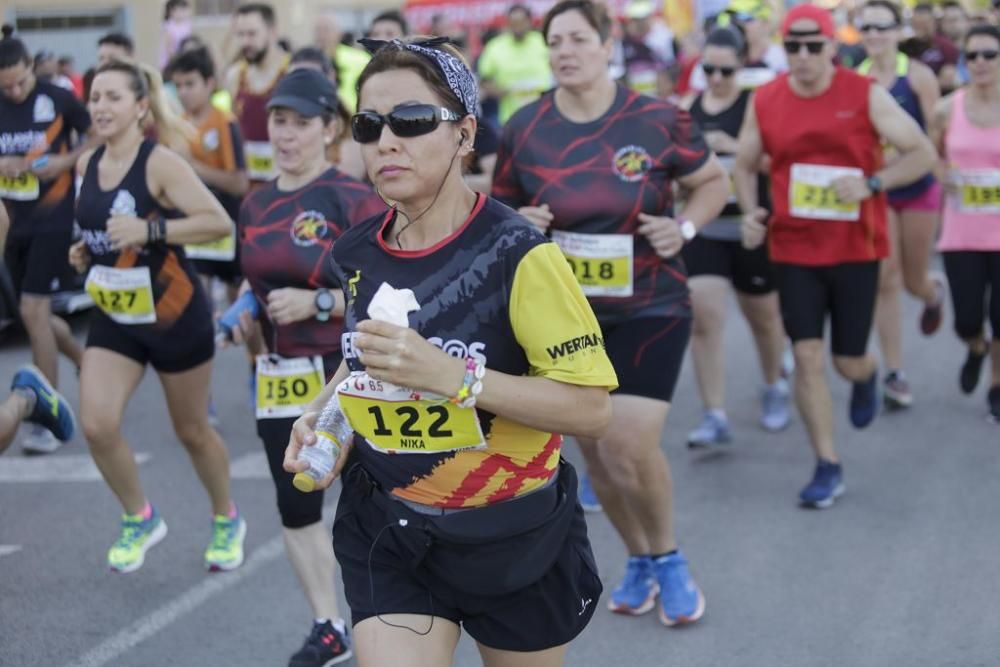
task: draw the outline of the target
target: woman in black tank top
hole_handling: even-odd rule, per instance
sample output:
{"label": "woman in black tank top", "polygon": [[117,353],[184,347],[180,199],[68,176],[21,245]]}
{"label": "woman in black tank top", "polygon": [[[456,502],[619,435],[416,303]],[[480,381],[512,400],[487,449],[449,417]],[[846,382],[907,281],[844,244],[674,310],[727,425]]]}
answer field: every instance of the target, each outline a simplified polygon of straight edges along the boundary
{"label": "woman in black tank top", "polygon": [[[754,337],[765,382],[760,423],[768,431],[784,429],[789,420],[787,383],[781,378],[781,370],[784,336],[777,299],[766,249],[745,250],[740,241],[740,209],[732,189],[728,202],[719,218],[702,228],[698,237],[684,247],[684,257],[688,270],[694,317],[691,349],[704,410],[702,422],[689,434],[688,442],[691,447],[713,446],[729,442],[732,436],[725,410],[724,328],[730,285],[735,289],[740,307]],[[735,28],[717,28],[709,36],[701,59],[709,86],[691,102],[690,113],[701,126],[706,140],[727,169],[731,170],[738,148],[737,140],[750,97],[750,91],[740,89],[736,81],[746,53],[745,42]],[[767,201],[767,181],[761,175],[758,188],[761,201]]]}
{"label": "woman in black tank top", "polygon": [[228,458],[224,443],[209,424],[207,411],[214,341],[211,312],[193,268],[184,255],[182,244],[212,241],[229,233],[230,223],[225,211],[180,156],[144,137],[144,121],[151,114],[160,142],[175,141],[184,127],[173,120],[162,98],[158,74],[130,63],[116,62],[100,67],[92,83],[88,109],[104,146],[81,157],[77,170],[82,179],[76,214],[83,236],[70,250],[70,261],[79,272],[88,271],[87,289],[96,303],[81,370],[81,420],[94,460],[124,508],[120,537],[108,552],[108,563],[112,570],[126,572],[141,568],[146,551],[166,535],[166,524],[147,500],[139,480],[132,452],[120,433],[124,411],[149,362],[157,370],[177,436],[185,446],[210,497],[214,518],[212,541],[205,555],[206,566],[211,570],[233,569],[242,562],[245,525],[230,498]]}

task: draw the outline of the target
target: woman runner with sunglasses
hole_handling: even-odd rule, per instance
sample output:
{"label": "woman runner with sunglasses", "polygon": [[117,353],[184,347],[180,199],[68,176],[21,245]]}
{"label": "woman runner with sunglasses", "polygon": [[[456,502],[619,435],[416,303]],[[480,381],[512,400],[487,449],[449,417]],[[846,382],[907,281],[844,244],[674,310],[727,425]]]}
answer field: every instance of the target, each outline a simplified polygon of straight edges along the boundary
{"label": "woman runner with sunglasses", "polygon": [[[787,382],[781,377],[784,337],[771,265],[765,247],[749,250],[740,243],[740,212],[732,190],[727,204],[720,217],[701,229],[699,235],[685,246],[682,253],[688,272],[693,312],[692,355],[704,409],[702,423],[687,436],[689,447],[707,447],[729,443],[731,432],[725,409],[725,355],[723,338],[730,286],[736,291],[738,303],[754,337],[764,377],[760,423],[767,431],[779,431],[789,423]],[[704,132],[706,142],[730,172],[738,147],[737,138],[750,98],[750,91],[740,89],[736,83],[746,52],[746,43],[736,27],[715,28],[708,36],[701,61],[707,80],[707,89],[693,100],[689,110]],[[758,191],[762,202],[767,200],[767,180],[760,175]]]}
{"label": "woman runner with sunglasses", "polygon": [[[942,252],[955,311],[955,331],[968,347],[967,356],[959,374],[962,393],[971,394],[978,384],[983,363],[988,354],[992,360],[992,376],[987,400],[993,420],[1000,421],[1000,29],[994,26],[976,26],[966,35],[964,49],[971,83],[940,101],[935,112],[932,133],[947,171],[949,189],[943,216],[943,225],[939,248]],[[992,342],[985,335],[983,322],[989,319]]]}
{"label": "woman runner with sunglasses", "polygon": [[[561,433],[598,438],[611,417],[608,393],[618,382],[601,343],[598,325],[559,249],[513,210],[467,187],[460,164],[472,149],[477,126],[478,86],[458,52],[440,39],[420,42],[367,43],[376,53],[359,78],[359,110],[351,124],[370,177],[393,210],[347,230],[334,245],[334,262],[347,296],[344,366],[294,428],[284,467],[297,472],[308,466],[297,458],[303,444],[314,444],[316,415],[334,393],[356,434],[323,486],[347,463],[332,539],[352,613],[355,651],[362,667],[390,665],[439,667],[451,663],[462,626],[477,642],[487,667],[555,666],[563,663],[567,645],[589,623],[601,591],[571,465],[560,462]],[[397,321],[408,319],[409,327],[372,319],[386,293],[396,295]]]}
{"label": "woman runner with sunglasses", "polygon": [[[728,190],[725,171],[712,154],[688,113],[672,104],[625,90],[609,77],[608,66],[613,50],[609,19],[602,6],[588,0],[568,0],[554,5],[543,22],[557,88],[516,113],[505,127],[494,184],[495,196],[515,207],[560,245],[601,323],[601,336],[622,385],[613,398],[613,424],[604,438],[578,437],[596,493],[626,548],[629,556],[624,577],[607,604],[613,612],[636,615],[651,611],[659,601],[659,618],[667,626],[699,620],[706,605],[673,534],[673,490],[668,463],[660,442],[691,328],[691,315],[681,248],[694,239],[699,228],[722,212]],[[675,211],[672,192],[675,180],[689,193],[683,211]]]}
{"label": "woman runner with sunglasses", "polygon": [[[909,408],[913,401],[911,389],[902,367],[901,291],[904,286],[909,293],[923,301],[924,307],[920,320],[920,328],[924,335],[932,335],[940,326],[943,315],[944,285],[928,275],[931,254],[937,230],[941,204],[941,188],[933,174],[927,174],[912,184],[888,191],[888,230],[890,254],[881,264],[876,317],[879,345],[886,371],[883,384],[887,406],[894,408]],[[898,50],[902,17],[899,9],[890,0],[870,0],[861,9],[861,26],[862,40],[868,55],[858,68],[858,72],[872,77],[889,92],[896,102],[924,129],[940,96],[937,80],[930,68],[916,60],[912,60]],[[890,150],[885,159],[891,163],[899,157]]]}
{"label": "woman runner with sunglasses", "polygon": [[[351,225],[369,218],[387,208],[368,186],[345,175],[327,161],[328,149],[336,140],[339,104],[335,87],[321,72],[309,69],[293,69],[279,80],[267,107],[267,128],[278,177],[253,191],[244,202],[239,217],[241,269],[260,307],[260,336],[269,354],[257,356],[255,369],[257,433],[263,442],[276,493],[286,550],[316,619],[304,646],[290,659],[289,667],[318,667],[346,661],[351,654],[334,587],[335,565],[329,537],[322,522],[323,493],[300,493],[282,466],[292,424],[341,364],[340,344],[344,298],[331,264],[331,248],[338,237]],[[234,329],[234,342],[241,343],[253,324],[248,313],[244,313],[240,327]]]}

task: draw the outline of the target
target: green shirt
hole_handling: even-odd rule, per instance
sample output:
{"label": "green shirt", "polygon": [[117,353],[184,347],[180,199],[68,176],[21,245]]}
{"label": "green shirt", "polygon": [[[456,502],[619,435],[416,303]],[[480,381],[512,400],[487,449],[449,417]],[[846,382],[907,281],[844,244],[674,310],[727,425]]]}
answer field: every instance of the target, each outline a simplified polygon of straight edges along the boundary
{"label": "green shirt", "polygon": [[339,101],[350,114],[354,114],[357,109],[357,96],[356,85],[361,73],[371,58],[365,51],[349,46],[340,43],[333,54],[337,69]]}
{"label": "green shirt", "polygon": [[541,34],[533,31],[527,34],[519,43],[511,33],[503,33],[487,43],[479,60],[479,73],[482,79],[492,81],[507,93],[500,100],[499,111],[499,119],[502,124],[521,107],[535,100],[543,92],[552,86],[552,76],[548,59],[548,48]]}

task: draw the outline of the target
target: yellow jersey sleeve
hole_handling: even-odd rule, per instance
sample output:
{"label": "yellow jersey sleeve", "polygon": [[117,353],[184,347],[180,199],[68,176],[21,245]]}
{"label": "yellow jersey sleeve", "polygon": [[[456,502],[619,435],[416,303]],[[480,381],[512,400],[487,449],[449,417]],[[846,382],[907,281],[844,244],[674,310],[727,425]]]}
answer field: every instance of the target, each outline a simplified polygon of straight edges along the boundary
{"label": "yellow jersey sleeve", "polygon": [[542,243],[530,250],[519,262],[515,271],[509,304],[511,324],[517,340],[527,356],[532,374],[568,384],[607,387],[610,391],[618,387],[616,374],[605,350],[601,329],[593,312],[559,248],[553,243]]}

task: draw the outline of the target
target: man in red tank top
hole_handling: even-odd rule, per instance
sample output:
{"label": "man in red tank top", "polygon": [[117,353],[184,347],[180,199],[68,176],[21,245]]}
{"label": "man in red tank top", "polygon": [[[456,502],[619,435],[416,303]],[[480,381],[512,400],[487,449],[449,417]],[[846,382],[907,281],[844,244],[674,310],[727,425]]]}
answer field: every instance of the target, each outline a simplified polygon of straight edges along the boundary
{"label": "man in red tank top", "polygon": [[[828,508],[844,489],[842,473],[834,445],[831,397],[825,378],[824,325],[829,314],[834,365],[839,374],[853,383],[849,414],[852,424],[859,429],[871,423],[879,410],[877,363],[866,351],[877,294],[880,260],[888,255],[885,190],[909,184],[930,171],[934,161],[933,147],[917,125],[884,90],[869,79],[832,63],[836,52],[835,25],[829,12],[813,5],[798,5],[788,12],[781,28],[790,71],[758,89],[741,131],[739,153],[733,175],[744,216],[743,234],[746,247],[758,247],[768,236],[770,255],[775,267],[785,329],[793,344],[796,363],[795,398],[819,462],[812,480],[799,495],[804,506]],[[764,154],[770,157],[772,211],[759,208],[757,198],[757,169]],[[881,141],[893,145],[902,157],[889,167],[883,166]]]}
{"label": "man in red tank top", "polygon": [[236,11],[234,30],[241,57],[227,72],[226,83],[234,101],[233,110],[238,121],[243,138],[247,169],[252,185],[272,180],[276,175],[272,150],[267,131],[267,111],[266,106],[275,85],[288,68],[289,56],[279,46],[274,8],[264,3],[244,3]]}

